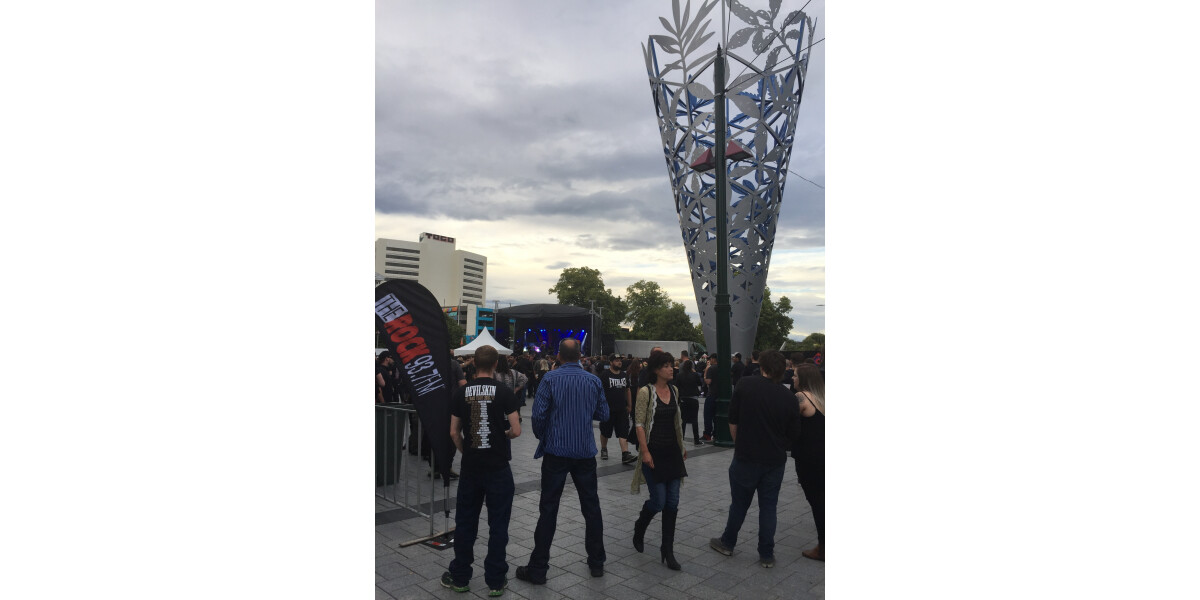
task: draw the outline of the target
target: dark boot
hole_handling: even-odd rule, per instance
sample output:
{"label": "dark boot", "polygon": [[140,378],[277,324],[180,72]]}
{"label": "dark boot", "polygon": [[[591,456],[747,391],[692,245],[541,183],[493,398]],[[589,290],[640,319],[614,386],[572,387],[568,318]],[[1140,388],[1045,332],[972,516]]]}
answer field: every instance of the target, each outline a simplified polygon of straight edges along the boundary
{"label": "dark boot", "polygon": [[639,552],[643,552],[644,548],[644,538],[646,530],[653,517],[656,513],[643,505],[641,512],[635,524],[635,528],[633,540],[633,546]]}
{"label": "dark boot", "polygon": [[664,508],[663,513],[663,524],[661,550],[662,562],[665,562],[671,570],[681,570],[681,566],[676,560],[673,554],[673,545],[677,513],[677,509]]}

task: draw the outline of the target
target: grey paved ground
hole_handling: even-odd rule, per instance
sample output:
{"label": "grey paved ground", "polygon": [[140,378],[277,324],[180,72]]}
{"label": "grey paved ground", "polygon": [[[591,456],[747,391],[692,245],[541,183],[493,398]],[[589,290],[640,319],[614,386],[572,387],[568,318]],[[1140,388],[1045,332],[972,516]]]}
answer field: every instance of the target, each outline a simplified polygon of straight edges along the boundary
{"label": "grey paved ground", "polygon": [[[797,483],[790,459],[780,497],[776,538],[776,568],[763,570],[757,563],[758,506],[752,505],[731,558],[709,549],[708,540],[723,531],[729,503],[727,472],[733,450],[711,447],[693,450],[689,442],[688,476],[682,488],[674,554],[684,569],[675,573],[659,562],[658,547],[661,536],[661,518],[657,516],[646,534],[646,553],[636,553],[631,544],[633,523],[647,494],[644,486],[638,496],[629,493],[633,468],[620,465],[617,441],[609,440],[610,460],[599,462],[599,491],[605,527],[606,575],[600,578],[589,577],[583,544],[584,524],[570,479],[562,498],[546,586],[537,586],[515,579],[515,567],[526,564],[533,548],[533,533],[538,514],[540,461],[532,458],[537,442],[528,426],[529,405],[522,409],[525,431],[514,443],[512,467],[517,488],[510,527],[508,554],[510,586],[503,597],[539,600],[564,598],[673,599],[780,598],[810,599],[824,598],[824,564],[801,557],[801,551],[816,545],[816,532],[809,507]],[[441,587],[438,580],[454,556],[452,550],[439,551],[420,544],[401,548],[403,542],[429,535],[429,519],[413,518],[390,502],[376,498],[376,599],[394,599],[488,597],[481,566],[487,543],[486,507],[481,516],[480,534],[475,546],[476,559],[470,592],[460,594]],[[435,523],[438,531],[443,529],[443,516],[439,510]],[[423,498],[430,496],[427,479]],[[456,485],[450,486],[450,499],[455,495]]]}

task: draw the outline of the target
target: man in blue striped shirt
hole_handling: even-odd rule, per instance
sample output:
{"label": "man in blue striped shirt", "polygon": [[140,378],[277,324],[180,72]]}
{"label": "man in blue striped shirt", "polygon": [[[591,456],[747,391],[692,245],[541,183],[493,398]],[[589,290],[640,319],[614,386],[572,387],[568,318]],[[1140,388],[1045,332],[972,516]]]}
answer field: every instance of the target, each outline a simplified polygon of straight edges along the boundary
{"label": "man in blue striped shirt", "polygon": [[535,546],[527,566],[517,567],[516,578],[535,584],[544,584],[547,578],[550,547],[555,533],[558,510],[567,475],[571,476],[580,498],[581,511],[585,520],[585,545],[591,576],[603,576],[606,556],[603,544],[603,524],[599,500],[595,457],[597,453],[592,422],[609,420],[609,410],[600,379],[580,366],[580,348],[578,340],[568,339],[560,343],[558,356],[563,365],[546,374],[538,388],[531,412],[532,429],[539,442],[534,458],[542,458],[539,517],[535,532]]}

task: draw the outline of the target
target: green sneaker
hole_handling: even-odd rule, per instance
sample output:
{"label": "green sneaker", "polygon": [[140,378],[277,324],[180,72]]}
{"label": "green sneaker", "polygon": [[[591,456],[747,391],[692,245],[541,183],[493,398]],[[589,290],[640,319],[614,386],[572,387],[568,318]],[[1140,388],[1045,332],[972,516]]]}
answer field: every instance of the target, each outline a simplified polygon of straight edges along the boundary
{"label": "green sneaker", "polygon": [[464,584],[460,586],[454,583],[452,576],[447,570],[441,577],[440,584],[444,587],[460,593],[467,592],[469,591],[469,585]]}
{"label": "green sneaker", "polygon": [[489,597],[498,597],[503,595],[505,589],[508,586],[509,580],[506,578],[501,585],[497,588],[492,588],[489,585]]}

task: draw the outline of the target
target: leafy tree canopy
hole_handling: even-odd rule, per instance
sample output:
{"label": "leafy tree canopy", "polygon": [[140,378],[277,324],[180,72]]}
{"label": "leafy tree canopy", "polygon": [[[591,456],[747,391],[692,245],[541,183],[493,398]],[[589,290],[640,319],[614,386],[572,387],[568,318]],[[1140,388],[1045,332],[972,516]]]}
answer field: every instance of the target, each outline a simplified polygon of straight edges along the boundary
{"label": "leafy tree canopy", "polygon": [[785,351],[815,351],[824,347],[825,338],[825,334],[821,333],[812,333],[806,337],[803,341],[788,340]]}
{"label": "leafy tree canopy", "polygon": [[657,282],[641,280],[626,288],[627,319],[632,325],[625,339],[692,341],[703,344],[702,328],[692,322],[686,312],[686,308],[682,303],[673,302]]}
{"label": "leafy tree canopy", "polygon": [[780,348],[788,339],[788,335],[794,325],[794,320],[789,316],[792,306],[790,299],[785,296],[781,296],[778,302],[771,302],[769,287],[764,287],[763,297],[754,345],[755,349],[764,350]]}
{"label": "leafy tree canopy", "polygon": [[620,297],[613,295],[611,289],[605,288],[600,271],[587,267],[565,268],[561,273],[558,281],[548,292],[556,295],[559,304],[588,308],[592,306],[591,301],[595,302],[597,313],[603,316],[603,333],[619,333],[620,325],[626,318],[626,304]]}
{"label": "leafy tree canopy", "polygon": [[451,350],[464,344],[465,332],[465,328],[458,323],[456,319],[452,319],[449,315],[445,315],[448,330]]}

